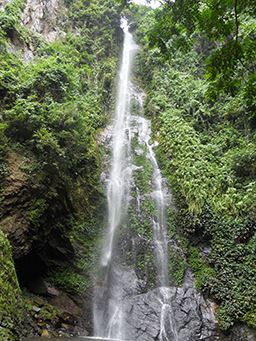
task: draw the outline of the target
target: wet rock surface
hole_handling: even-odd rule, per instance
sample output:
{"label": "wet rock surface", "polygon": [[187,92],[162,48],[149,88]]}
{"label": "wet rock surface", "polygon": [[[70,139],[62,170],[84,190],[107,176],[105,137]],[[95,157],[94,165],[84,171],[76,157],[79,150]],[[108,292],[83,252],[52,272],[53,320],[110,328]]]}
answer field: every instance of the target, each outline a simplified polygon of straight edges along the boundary
{"label": "wet rock surface", "polygon": [[[138,295],[128,300],[125,310],[128,317],[125,322],[128,339],[140,341],[157,341],[155,340],[168,341],[178,340],[181,341],[197,341],[201,340],[210,341],[255,341],[254,333],[245,326],[235,326],[228,335],[218,333],[217,323],[214,312],[214,304],[202,296],[195,288],[189,287],[177,288],[173,287],[171,288],[162,288],[156,289],[145,294]],[[176,325],[170,324],[173,317]],[[175,337],[175,328],[177,334]]]}
{"label": "wet rock surface", "polygon": [[[126,310],[130,319],[126,321],[129,334],[129,339],[133,339],[141,341],[170,340],[174,339],[174,334],[176,329],[178,340],[186,341],[209,340],[214,340],[216,325],[216,321],[214,316],[212,304],[204,299],[195,289],[190,287],[176,288],[171,288],[159,288],[142,295],[138,295],[129,300]],[[173,316],[175,325],[171,325],[171,313]],[[160,337],[160,329],[162,329],[162,334]]]}
{"label": "wet rock surface", "polygon": [[[252,330],[243,325],[235,326],[227,335],[219,333],[215,313],[215,304],[204,298],[195,288],[185,286],[181,288],[172,287],[168,288],[159,288],[144,294],[140,294],[128,299],[125,303],[126,306],[125,311],[127,318],[125,322],[125,326],[127,333],[127,339],[139,341],[172,341],[176,340],[181,341],[198,341],[202,340],[209,341],[255,341],[255,336]],[[171,323],[174,319],[174,325]]]}
{"label": "wet rock surface", "polygon": [[[145,293],[143,286],[140,280],[135,280],[134,273],[132,269],[128,267],[119,267],[119,278],[123,273],[126,279],[122,297],[125,317],[124,326],[127,340],[146,341],[198,341],[202,340],[207,341],[255,341],[254,333],[244,325],[238,325],[226,334],[220,333],[218,329],[218,323],[216,317],[216,304],[207,299],[195,289],[192,273],[188,272],[187,273],[183,287],[165,287],[154,289]],[[137,283],[136,287],[130,288],[130,283]]]}

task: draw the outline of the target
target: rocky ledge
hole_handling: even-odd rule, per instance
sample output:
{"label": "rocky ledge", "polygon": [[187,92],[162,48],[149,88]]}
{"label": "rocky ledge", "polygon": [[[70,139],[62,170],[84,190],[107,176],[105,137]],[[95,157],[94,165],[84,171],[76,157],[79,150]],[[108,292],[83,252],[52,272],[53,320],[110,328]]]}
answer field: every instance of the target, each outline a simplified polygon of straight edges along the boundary
{"label": "rocky ledge", "polygon": [[244,326],[237,326],[232,329],[230,335],[224,335],[218,331],[215,315],[215,304],[206,299],[194,288],[190,286],[180,288],[173,287],[167,288],[159,288],[144,294],[134,296],[126,302],[126,315],[130,317],[126,321],[127,339],[142,341],[155,341],[159,340],[164,341],[177,340],[186,341],[255,341],[253,332]]}

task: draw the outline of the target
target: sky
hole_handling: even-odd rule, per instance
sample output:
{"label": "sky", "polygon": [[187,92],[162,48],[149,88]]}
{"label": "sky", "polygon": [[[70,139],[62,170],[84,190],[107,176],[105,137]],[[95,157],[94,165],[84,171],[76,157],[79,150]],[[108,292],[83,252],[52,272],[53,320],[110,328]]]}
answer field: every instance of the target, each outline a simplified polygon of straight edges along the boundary
{"label": "sky", "polygon": [[150,5],[146,0],[134,0],[131,2],[133,2],[140,5],[149,5],[153,8],[156,8],[160,6],[160,2],[157,0],[151,0],[151,1]]}

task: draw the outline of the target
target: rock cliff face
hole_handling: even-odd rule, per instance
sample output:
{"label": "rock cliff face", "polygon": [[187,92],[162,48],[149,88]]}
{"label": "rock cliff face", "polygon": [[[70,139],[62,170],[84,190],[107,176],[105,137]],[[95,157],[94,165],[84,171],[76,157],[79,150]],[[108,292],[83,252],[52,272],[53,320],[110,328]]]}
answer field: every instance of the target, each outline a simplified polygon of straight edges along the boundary
{"label": "rock cliff face", "polygon": [[32,245],[32,239],[29,233],[29,209],[31,205],[32,189],[26,175],[21,169],[23,163],[22,156],[14,152],[10,152],[7,158],[8,171],[8,175],[5,180],[3,186],[3,204],[1,208],[1,212],[0,229],[6,233],[13,246],[13,253],[15,259],[26,255],[31,251]]}
{"label": "rock cliff face", "polygon": [[[193,287],[176,288],[172,287],[170,288],[161,288],[142,295],[135,296],[132,300],[128,302],[126,307],[129,312],[129,319],[127,328],[130,332],[129,339],[141,341],[168,340],[172,336],[174,339],[174,333],[177,333],[178,340],[187,341],[212,340],[217,340],[216,335],[216,322],[213,310],[211,304],[204,299]],[[170,324],[174,317],[175,325]]]}
{"label": "rock cliff face", "polygon": [[[46,315],[39,316],[47,312],[49,325],[53,324],[53,329],[58,329],[62,322],[68,324],[73,331],[73,320],[75,320],[74,327],[78,324],[78,320],[82,315],[82,311],[74,302],[73,296],[57,290],[44,280],[47,271],[66,262],[71,262],[74,256],[74,251],[66,233],[57,229],[50,212],[46,213],[42,196],[44,188],[38,179],[31,179],[25,169],[26,165],[33,164],[33,160],[11,150],[7,157],[7,174],[2,185],[2,202],[0,212],[0,253],[1,268],[0,279],[0,310],[4,315],[0,317],[0,335],[8,335],[3,340],[15,340],[22,334],[26,335],[31,330],[35,333],[41,333],[36,324],[31,322],[31,328],[24,323],[33,319],[37,322]],[[57,208],[56,214],[65,216],[69,214],[68,206],[64,211],[61,203],[59,214],[57,206],[53,203],[53,207]],[[19,285],[26,288],[33,296],[22,297]],[[39,295],[43,298],[39,301],[33,295]],[[63,314],[69,314],[66,322]],[[41,223],[37,224],[40,218]],[[38,310],[37,315],[34,310]]]}
{"label": "rock cliff face", "polygon": [[[129,331],[129,339],[141,341],[154,341],[156,340],[169,341],[171,336],[176,340],[172,329],[176,329],[177,335],[177,340],[186,341],[198,341],[202,340],[207,341],[254,341],[255,339],[253,332],[244,326],[236,326],[227,337],[219,332],[213,304],[202,296],[194,287],[184,287],[180,288],[163,288],[151,291],[145,294],[138,295],[125,302],[126,312],[130,317],[126,322],[125,328]],[[174,316],[175,326],[170,323]],[[159,296],[162,296],[162,301],[159,300]]]}
{"label": "rock cliff face", "polygon": [[60,36],[61,32],[60,28],[64,21],[63,16],[65,12],[65,8],[63,0],[27,0],[23,13],[22,18],[22,23],[32,31],[30,32],[42,35],[45,40],[50,42],[55,40]]}
{"label": "rock cliff face", "polygon": [[[51,217],[46,215],[45,210],[45,204],[42,198],[42,193],[45,187],[40,183],[40,179],[31,179],[24,169],[28,163],[33,164],[33,160],[13,151],[8,154],[7,159],[8,173],[2,185],[2,203],[0,211],[0,229],[6,233],[12,245],[14,259],[19,261],[21,259],[28,256],[35,257],[42,260],[45,265],[53,260],[50,255],[55,248],[55,254],[58,253],[61,261],[61,255],[63,255],[63,259],[71,257],[73,252],[71,245],[62,235],[58,236],[54,230],[54,225],[51,221]],[[47,229],[39,228],[38,219],[43,219],[47,225]],[[30,266],[31,270],[34,264],[36,267],[36,262],[32,262]],[[62,210],[62,214],[68,214],[68,206],[66,213]],[[42,217],[44,214],[44,220]]]}
{"label": "rock cliff face", "polygon": [[182,287],[165,287],[149,290],[145,287],[145,283],[138,278],[135,272],[131,267],[122,265],[116,267],[116,272],[112,275],[116,277],[114,290],[118,290],[121,281],[122,287],[122,291],[120,294],[122,298],[124,319],[123,328],[124,329],[128,340],[146,341],[198,341],[202,340],[207,341],[255,341],[254,333],[245,326],[236,326],[226,335],[220,332],[218,328],[218,322],[216,318],[216,304],[212,302],[195,289],[193,275],[188,271]]}
{"label": "rock cliff face", "polygon": [[[52,42],[61,37],[65,35],[65,20],[66,8],[63,0],[27,0],[23,11],[21,19],[21,23],[29,30],[31,35],[47,42]],[[23,47],[24,53],[24,59],[28,61],[34,57],[35,51],[35,47],[32,39],[30,43]]]}

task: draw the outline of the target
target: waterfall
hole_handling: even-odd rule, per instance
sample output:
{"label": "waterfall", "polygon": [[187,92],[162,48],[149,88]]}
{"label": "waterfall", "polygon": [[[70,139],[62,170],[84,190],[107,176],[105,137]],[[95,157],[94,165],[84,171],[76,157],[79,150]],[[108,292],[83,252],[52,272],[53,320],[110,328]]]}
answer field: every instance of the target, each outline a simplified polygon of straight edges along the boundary
{"label": "waterfall", "polygon": [[[131,34],[128,29],[128,23],[126,19],[122,19],[121,25],[124,35],[123,51],[121,67],[119,71],[119,77],[116,106],[114,117],[112,136],[112,155],[110,175],[107,188],[108,210],[108,227],[102,252],[101,263],[102,281],[99,286],[95,291],[96,298],[94,306],[94,331],[95,335],[102,337],[121,339],[125,336],[122,326],[123,317],[122,306],[122,283],[115,277],[114,260],[114,248],[115,240],[118,229],[122,223],[127,211],[129,200],[129,193],[131,178],[130,147],[129,123],[130,113],[130,108],[129,104],[130,96],[129,92],[131,68],[137,47]],[[120,282],[120,287],[116,284]]]}
{"label": "waterfall", "polygon": [[[160,288],[159,301],[162,305],[159,328],[160,332],[158,340],[163,341],[167,340],[170,334],[170,341],[178,341],[168,290],[164,290],[168,285],[168,252],[165,210],[166,212],[167,193],[154,151],[154,145],[149,144],[151,131],[150,122],[142,116],[143,112],[143,95],[135,89],[131,82],[131,74],[134,57],[138,48],[134,41],[126,19],[122,19],[121,27],[124,33],[124,38],[122,58],[119,74],[117,97],[112,127],[112,142],[111,147],[112,155],[107,185],[108,218],[100,262],[100,267],[95,285],[94,296],[94,336],[103,338],[125,340],[129,334],[126,329],[129,315],[125,306],[127,298],[137,295],[137,278],[135,272],[126,266],[120,256],[119,250],[120,246],[119,240],[120,232],[127,221],[128,209],[131,199],[131,189],[133,182],[133,155],[131,147],[135,132],[138,138],[139,143],[146,151],[146,156],[151,165],[152,173],[151,186],[152,190],[150,195],[155,207],[155,214],[150,218],[153,234],[157,286]],[[137,206],[135,214],[140,214],[141,197],[137,187],[134,196]],[[139,108],[139,113],[135,115],[131,106],[132,99]]]}
{"label": "waterfall", "polygon": [[[150,122],[142,116],[132,116],[131,118],[137,127],[140,144],[146,146],[147,153],[147,157],[151,164],[153,169],[152,180],[152,191],[151,195],[154,200],[156,209],[156,214],[151,218],[153,231],[154,242],[155,260],[157,272],[157,283],[160,288],[160,294],[159,301],[161,305],[160,328],[159,341],[178,341],[178,336],[175,324],[175,321],[172,310],[170,294],[168,290],[169,283],[168,264],[168,248],[166,222],[166,202],[168,202],[168,192],[164,185],[164,182],[156,158],[154,151],[154,145],[150,145],[151,131]],[[140,106],[141,112],[143,111],[143,101],[140,100],[141,96],[136,100]]]}
{"label": "waterfall", "polygon": [[103,249],[101,262],[102,266],[106,267],[111,263],[115,233],[122,220],[127,208],[131,175],[131,168],[129,162],[129,147],[130,143],[129,132],[129,119],[130,115],[129,104],[129,86],[132,61],[137,47],[131,35],[128,30],[128,24],[126,20],[122,18],[122,27],[124,31],[124,42],[122,62],[121,68],[119,74],[118,93],[114,120],[113,135],[111,171],[107,192],[108,204],[108,234]]}

